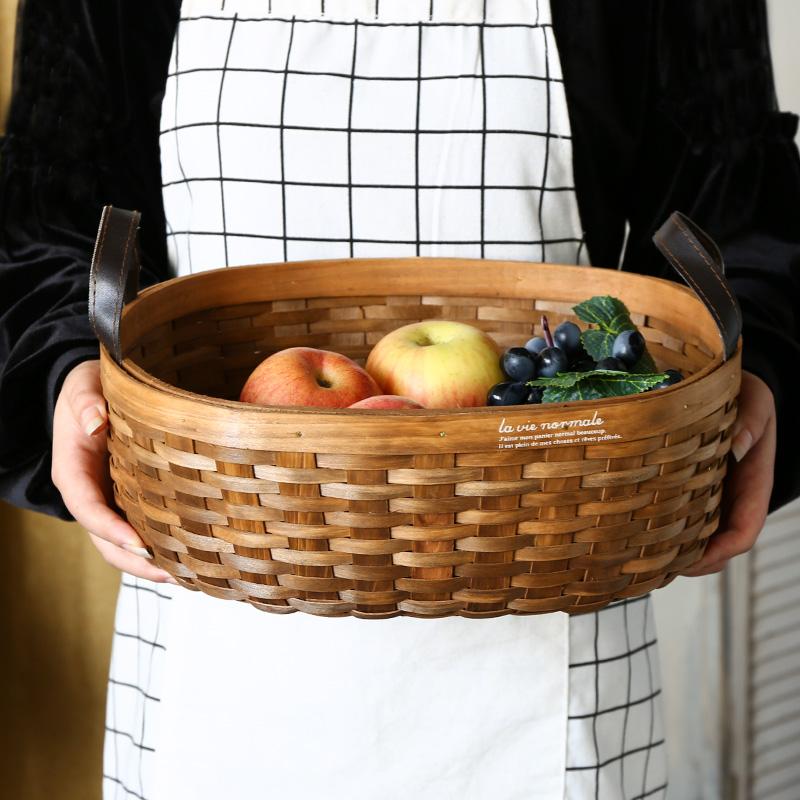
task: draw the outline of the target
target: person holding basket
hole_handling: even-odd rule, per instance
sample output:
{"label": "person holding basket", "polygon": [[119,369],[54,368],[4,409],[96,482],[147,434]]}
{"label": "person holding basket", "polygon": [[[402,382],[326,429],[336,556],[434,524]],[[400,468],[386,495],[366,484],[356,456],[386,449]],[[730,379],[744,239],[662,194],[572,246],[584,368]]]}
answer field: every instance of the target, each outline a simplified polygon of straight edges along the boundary
{"label": "person holding basket", "polygon": [[67,4],[27,0],[21,16],[17,86],[0,166],[3,218],[0,246],[0,403],[0,493],[10,502],[81,523],[106,561],[123,572],[108,693],[104,796],[177,799],[225,796],[485,798],[664,798],[668,785],[655,628],[649,594],[579,616],[557,614],[471,619],[328,620],[304,614],[272,615],[179,589],[114,505],[106,436],[110,416],[100,385],[98,346],[86,313],[93,237],[101,206],[110,204],[142,210],[142,285],[225,266],[334,258],[445,256],[607,266],[658,277],[670,277],[650,238],[673,207],[683,208],[719,241],[744,318],[743,377],[720,529],[686,576],[710,575],[753,545],[769,512],[800,495],[798,432],[789,417],[800,398],[792,367],[799,362],[800,162],[793,138],[798,118],[776,110],[762,1],[750,0],[732,11],[725,3],[566,4],[537,0],[391,0],[218,1],[89,5],[80,16]]}

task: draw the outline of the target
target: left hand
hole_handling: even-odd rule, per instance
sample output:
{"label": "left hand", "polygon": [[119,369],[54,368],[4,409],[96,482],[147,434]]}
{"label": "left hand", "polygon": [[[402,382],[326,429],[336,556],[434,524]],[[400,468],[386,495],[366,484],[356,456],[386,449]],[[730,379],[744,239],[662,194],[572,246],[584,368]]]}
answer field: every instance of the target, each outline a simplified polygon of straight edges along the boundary
{"label": "left hand", "polygon": [[722,570],[730,559],[751,549],[764,526],[773,484],[776,449],[776,412],[772,392],[762,380],[751,373],[743,372],[737,418],[734,424],[731,451],[735,460],[731,462],[724,484],[720,524],[717,532],[711,536],[704,556],[681,574],[692,577],[716,573]]}

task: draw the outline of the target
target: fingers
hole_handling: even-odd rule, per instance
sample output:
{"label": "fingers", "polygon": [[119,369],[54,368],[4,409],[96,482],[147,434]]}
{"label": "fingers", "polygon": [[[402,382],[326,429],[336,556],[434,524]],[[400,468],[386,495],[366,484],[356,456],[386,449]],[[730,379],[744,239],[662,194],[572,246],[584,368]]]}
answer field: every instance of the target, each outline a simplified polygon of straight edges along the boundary
{"label": "fingers", "polygon": [[98,474],[103,465],[96,464],[93,459],[77,457],[75,469],[62,492],[65,503],[77,521],[87,530],[112,544],[140,557],[150,557],[143,542],[131,525],[110,508]]}
{"label": "fingers", "polygon": [[171,583],[177,585],[177,581],[168,573],[152,564],[152,562],[142,557],[126,551],[104,539],[89,532],[90,539],[103,557],[109,564],[122,571],[154,582],[165,583]]}
{"label": "fingers", "polygon": [[775,423],[773,419],[768,425],[763,437],[743,461],[732,469],[725,491],[727,495],[719,532],[712,536],[703,559],[683,574],[697,576],[719,571],[733,557],[751,549],[763,527],[766,519],[772,487],[772,466],[774,462],[775,442]]}
{"label": "fingers", "polygon": [[108,471],[108,457],[104,438],[96,442],[81,441],[89,439],[83,431],[65,432],[58,425],[54,425],[53,470],[53,479],[69,511],[84,528],[118,546],[143,554],[144,544],[134,529],[115,512],[110,506],[113,501],[113,492]]}
{"label": "fingers", "polygon": [[682,574],[693,577],[719,572],[732,557],[751,550],[764,525],[768,511],[773,482],[776,441],[776,422],[771,392],[763,384],[767,397],[756,384],[749,383],[753,390],[743,394],[738,433],[734,436],[734,443],[745,431],[758,438],[738,463],[732,463],[724,490],[720,529],[710,540],[703,558]]}
{"label": "fingers", "polygon": [[[109,472],[106,436],[101,433],[107,425],[107,414],[100,384],[99,362],[89,360],[72,369],[63,383],[56,405],[53,423],[52,480],[61,493],[67,509],[83,527],[109,542],[139,555],[146,554],[145,546],[135,530],[113,510],[113,492]],[[99,428],[97,421],[102,416]]]}
{"label": "fingers", "polygon": [[56,403],[53,426],[52,478],[71,514],[88,531],[92,541],[107,562],[118,569],[151,581],[177,583],[168,573],[151,563],[151,557],[137,533],[113,508],[114,495],[109,471],[107,442],[104,432],[108,424],[108,416],[101,386],[98,361],[86,361],[71,370],[64,381]]}

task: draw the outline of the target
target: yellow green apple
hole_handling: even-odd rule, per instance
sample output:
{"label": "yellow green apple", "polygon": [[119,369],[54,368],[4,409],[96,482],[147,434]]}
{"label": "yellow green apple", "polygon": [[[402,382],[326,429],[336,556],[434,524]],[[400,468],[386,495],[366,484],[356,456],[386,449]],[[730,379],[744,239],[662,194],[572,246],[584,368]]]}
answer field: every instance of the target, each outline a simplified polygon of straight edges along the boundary
{"label": "yellow green apple", "polygon": [[499,348],[493,339],[484,332],[466,323],[441,320],[428,320],[407,325],[390,332],[376,343],[368,357],[366,368],[379,385],[384,393],[408,397],[428,408],[453,408],[485,406],[489,388],[505,379],[499,364]]}

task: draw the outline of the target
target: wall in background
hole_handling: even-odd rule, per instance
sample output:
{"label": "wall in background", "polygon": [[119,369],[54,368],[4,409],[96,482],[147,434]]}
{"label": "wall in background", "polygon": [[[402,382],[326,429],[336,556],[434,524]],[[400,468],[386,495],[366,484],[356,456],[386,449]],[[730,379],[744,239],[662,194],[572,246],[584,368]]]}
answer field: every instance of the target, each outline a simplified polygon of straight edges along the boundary
{"label": "wall in background", "polygon": [[11,85],[11,69],[13,61],[15,20],[16,16],[17,0],[0,0],[0,135],[4,132],[7,107],[10,95]]}
{"label": "wall in background", "polygon": [[0,502],[0,636],[4,655],[0,659],[0,798],[7,800],[100,800],[106,684],[119,573],[104,562],[80,526],[18,509]]}
{"label": "wall in background", "polygon": [[[770,28],[771,44],[777,92],[781,110],[800,113],[800,51],[798,47],[798,38],[800,34],[800,2],[796,0],[767,0]],[[796,141],[800,144],[800,130]]]}

